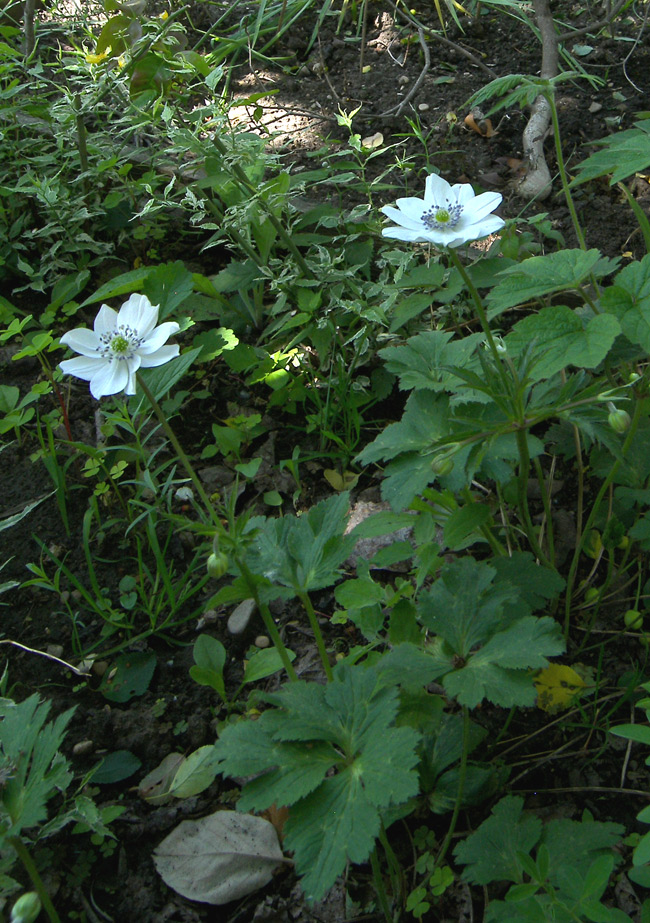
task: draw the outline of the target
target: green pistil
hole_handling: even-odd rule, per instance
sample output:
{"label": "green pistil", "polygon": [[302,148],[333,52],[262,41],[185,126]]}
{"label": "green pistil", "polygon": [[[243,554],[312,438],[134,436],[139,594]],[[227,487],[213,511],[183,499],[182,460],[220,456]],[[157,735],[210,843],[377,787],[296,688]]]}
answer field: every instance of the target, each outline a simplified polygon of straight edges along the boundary
{"label": "green pistil", "polygon": [[113,352],[120,355],[125,354],[130,350],[130,343],[125,337],[118,335],[111,340],[110,347]]}

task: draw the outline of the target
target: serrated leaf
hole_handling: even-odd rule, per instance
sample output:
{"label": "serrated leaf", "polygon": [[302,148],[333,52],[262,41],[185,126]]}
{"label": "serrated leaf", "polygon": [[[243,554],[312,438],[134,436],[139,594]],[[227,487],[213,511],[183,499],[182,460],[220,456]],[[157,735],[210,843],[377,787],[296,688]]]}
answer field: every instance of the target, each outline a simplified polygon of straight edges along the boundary
{"label": "serrated leaf", "polygon": [[618,319],[623,333],[633,343],[641,346],[645,352],[650,351],[650,253],[641,260],[631,263],[615,276],[613,285],[605,289],[601,297],[601,308]]}
{"label": "serrated leaf", "polygon": [[518,322],[507,336],[505,342],[509,352],[516,356],[530,347],[531,342],[535,341],[537,358],[530,371],[531,379],[535,381],[550,377],[568,366],[593,369],[603,361],[621,330],[621,324],[610,314],[595,315],[585,323],[576,312],[563,305],[553,305],[528,316]]}
{"label": "serrated leaf", "polygon": [[218,811],[197,821],[183,821],[160,844],[154,852],[154,861],[157,870],[167,885],[187,899],[218,905],[242,898],[271,881],[273,871],[284,859],[273,824],[261,818],[230,811]]}
{"label": "serrated leaf", "polygon": [[646,172],[650,162],[650,122],[646,119],[634,122],[634,127],[615,134],[603,140],[595,141],[603,148],[591,155],[578,166],[571,185],[577,185],[611,172],[610,186],[638,172]]}
{"label": "serrated leaf", "polygon": [[600,278],[613,272],[620,261],[602,257],[599,250],[593,249],[586,251],[577,248],[563,250],[543,256],[535,256],[506,269],[497,276],[500,281],[487,295],[488,314],[491,318],[516,305],[559,291],[577,288],[591,277]]}
{"label": "serrated leaf", "polygon": [[290,516],[262,521],[261,527],[257,532],[248,556],[248,565],[253,573],[264,577],[274,584],[290,588],[296,592],[306,592],[328,586],[337,581],[339,568],[353,550],[355,539],[345,533],[348,520],[349,495],[344,492],[319,503],[302,516]]}
{"label": "serrated leaf", "polygon": [[482,334],[473,334],[461,339],[453,339],[452,333],[441,331],[428,331],[410,338],[404,345],[380,350],[379,355],[384,362],[387,370],[398,376],[401,390],[416,388],[438,391],[444,390],[455,391],[462,382],[451,372],[450,367],[454,366],[465,367],[478,344],[485,338]]}
{"label": "serrated leaf", "polygon": [[539,818],[523,813],[523,797],[507,796],[494,807],[489,818],[455,848],[454,854],[459,862],[467,866],[461,877],[473,884],[486,885],[493,881],[508,880],[516,883],[521,880],[521,864],[517,853],[529,854],[539,840],[542,830],[542,823]]}
{"label": "serrated leaf", "polygon": [[549,875],[552,881],[557,881],[557,876],[570,865],[571,871],[570,877],[576,874],[584,878],[593,861],[604,854],[611,855],[611,850],[619,842],[625,831],[622,825],[610,822],[598,822],[587,817],[579,821],[562,818],[551,820],[545,826],[542,840],[549,852]]}

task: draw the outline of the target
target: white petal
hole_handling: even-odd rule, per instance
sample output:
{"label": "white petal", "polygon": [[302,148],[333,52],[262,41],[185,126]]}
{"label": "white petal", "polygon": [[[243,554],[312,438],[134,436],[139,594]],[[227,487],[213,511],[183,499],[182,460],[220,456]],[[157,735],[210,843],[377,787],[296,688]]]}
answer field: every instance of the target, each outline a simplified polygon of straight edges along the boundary
{"label": "white petal", "polygon": [[127,367],[128,373],[128,379],[125,388],[125,393],[128,395],[132,395],[136,393],[136,371],[140,368],[141,362],[140,357],[136,355],[124,363]]}
{"label": "white petal", "polygon": [[97,356],[100,345],[99,339],[97,333],[86,328],[76,328],[63,335],[60,339],[60,343],[68,346],[77,352],[85,356],[90,357]]}
{"label": "white petal", "polygon": [[415,215],[410,215],[391,206],[384,206],[381,210],[384,214],[400,226],[415,230],[419,230],[423,228],[422,218]]}
{"label": "white petal", "polygon": [[72,359],[64,360],[58,364],[63,373],[72,375],[86,381],[90,381],[93,376],[98,372],[101,366],[105,364],[105,360],[98,358],[76,357]]}
{"label": "white petal", "polygon": [[473,224],[463,232],[467,235],[471,234],[471,236],[465,236],[467,240],[473,240],[482,238],[498,231],[505,226],[505,221],[497,216],[493,215],[489,215],[481,221]]}
{"label": "white petal", "polygon": [[502,200],[501,194],[494,192],[486,192],[475,197],[471,203],[465,207],[463,214],[467,216],[472,222],[481,220],[495,210],[500,204]]}
{"label": "white petal", "polygon": [[464,206],[471,206],[476,195],[472,186],[466,183],[467,184],[456,184],[451,188],[456,202]]}
{"label": "white petal", "polygon": [[154,352],[158,349],[173,335],[180,329],[179,324],[175,322],[165,322],[154,329],[147,337],[144,343],[137,350],[138,354],[143,355],[147,355]]}
{"label": "white petal", "polygon": [[452,196],[452,188],[449,183],[437,174],[431,174],[426,178],[425,189],[425,204],[429,204],[432,201],[438,204],[442,204]]}
{"label": "white petal", "polygon": [[401,227],[390,227],[382,229],[382,236],[388,238],[402,240],[415,243],[418,242],[426,242],[426,238],[422,237],[421,231],[417,230],[413,230]]}
{"label": "white petal", "polygon": [[128,380],[128,370],[125,361],[104,362],[90,381],[90,389],[92,396],[98,399],[104,396],[120,393],[124,388]]}
{"label": "white petal", "polygon": [[130,296],[129,300],[122,305],[118,313],[119,323],[127,325],[137,331],[140,336],[146,337],[156,325],[158,318],[158,306],[153,306],[145,295],[135,294],[135,293]]}
{"label": "white petal", "polygon": [[179,355],[180,350],[178,345],[170,345],[159,348],[156,352],[149,354],[144,354],[138,353],[143,368],[159,366],[175,358]]}
{"label": "white petal", "polygon": [[118,313],[109,306],[103,303],[94,321],[94,330],[97,335],[105,333],[110,333],[116,329]]}

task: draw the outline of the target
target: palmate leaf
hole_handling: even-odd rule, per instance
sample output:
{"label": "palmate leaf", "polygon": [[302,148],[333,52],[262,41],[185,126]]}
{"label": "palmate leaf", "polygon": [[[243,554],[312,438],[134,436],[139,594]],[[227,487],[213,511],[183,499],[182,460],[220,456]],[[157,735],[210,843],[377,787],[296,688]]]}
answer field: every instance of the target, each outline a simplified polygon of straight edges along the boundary
{"label": "palmate leaf", "polygon": [[471,883],[485,885],[493,881],[521,881],[522,867],[518,853],[528,854],[539,841],[543,825],[539,818],[523,813],[523,797],[506,796],[493,808],[491,816],[455,848],[454,853],[458,861],[466,866],[462,877]]}
{"label": "palmate leaf", "polygon": [[618,318],[624,335],[633,343],[641,346],[647,353],[650,349],[650,253],[640,261],[631,263],[616,275],[613,285],[604,290],[601,297],[601,309]]}
{"label": "palmate leaf", "polygon": [[504,270],[497,278],[501,280],[487,295],[488,314],[491,318],[516,305],[559,291],[579,288],[581,284],[592,276],[599,278],[613,272],[618,265],[619,259],[602,258],[600,251],[596,249],[585,251],[578,249],[568,249],[542,256],[535,256]]}
{"label": "palmate leaf", "polygon": [[568,366],[593,369],[604,360],[621,329],[619,322],[610,314],[595,315],[584,323],[575,311],[563,305],[555,305],[546,308],[519,321],[504,340],[509,351],[515,358],[534,341],[539,357],[530,370],[530,377],[534,381],[550,377]]}
{"label": "palmate leaf", "polygon": [[[314,683],[294,683],[269,698],[279,707],[265,712],[256,722],[240,722],[225,728],[216,746],[224,775],[259,775],[244,786],[239,808],[259,810],[272,804],[292,805],[284,844],[294,852],[297,871],[305,876],[303,885],[309,898],[318,898],[330,888],[348,861],[364,862],[372,850],[384,809],[401,804],[418,793],[416,746],[420,737],[413,728],[393,726],[398,706],[398,689],[381,684],[381,674],[372,667],[350,667],[343,662],[335,668],[333,681],[326,686]],[[338,769],[335,775],[325,775],[332,768]]]}
{"label": "palmate leaf", "polygon": [[620,132],[600,141],[593,142],[602,148],[590,156],[577,167],[576,176],[570,185],[577,185],[611,172],[610,186],[638,172],[645,172],[650,164],[650,119],[636,121],[633,128]]}
{"label": "palmate leaf", "polygon": [[410,338],[403,346],[385,348],[379,352],[387,370],[398,376],[401,390],[415,388],[455,391],[460,383],[450,370],[450,366],[464,367],[479,343],[485,338],[482,334],[474,334],[461,339],[452,339],[452,333],[441,331],[428,331]]}
{"label": "palmate leaf", "polygon": [[316,505],[306,513],[298,517],[290,516],[263,521],[249,551],[247,563],[252,572],[276,584],[292,589],[296,592],[305,592],[326,587],[335,582],[338,576],[338,569],[351,553],[356,541],[354,537],[344,534],[348,521],[349,493],[343,492]]}

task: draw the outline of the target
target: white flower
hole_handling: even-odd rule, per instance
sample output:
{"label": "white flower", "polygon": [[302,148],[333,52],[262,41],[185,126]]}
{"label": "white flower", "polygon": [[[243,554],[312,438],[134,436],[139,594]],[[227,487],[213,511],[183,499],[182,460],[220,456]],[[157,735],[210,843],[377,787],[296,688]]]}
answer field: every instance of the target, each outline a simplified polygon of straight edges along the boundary
{"label": "white flower", "polygon": [[452,186],[439,176],[431,173],[426,180],[424,199],[413,197],[397,199],[397,207],[385,206],[380,210],[397,223],[398,227],[387,227],[382,230],[383,236],[416,243],[431,243],[439,247],[458,247],[467,242],[484,237],[501,229],[506,222],[491,213],[501,203],[502,197],[499,193],[486,192],[477,196],[470,184],[457,184]]}
{"label": "white flower", "polygon": [[78,352],[81,356],[60,362],[61,371],[89,382],[92,395],[96,398],[125,391],[129,395],[135,393],[135,375],[139,368],[160,366],[179,355],[179,345],[164,345],[170,336],[178,332],[180,326],[173,321],[157,325],[159,306],[153,306],[145,295],[133,294],[117,312],[106,304],[102,305],[95,319],[93,331],[83,328],[76,328],[61,337],[60,342]]}

